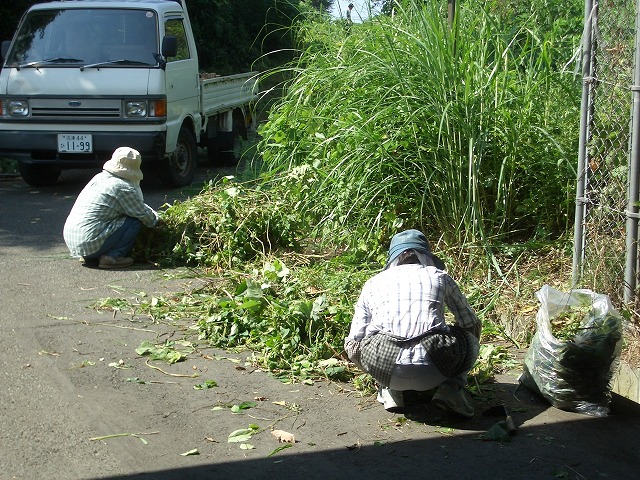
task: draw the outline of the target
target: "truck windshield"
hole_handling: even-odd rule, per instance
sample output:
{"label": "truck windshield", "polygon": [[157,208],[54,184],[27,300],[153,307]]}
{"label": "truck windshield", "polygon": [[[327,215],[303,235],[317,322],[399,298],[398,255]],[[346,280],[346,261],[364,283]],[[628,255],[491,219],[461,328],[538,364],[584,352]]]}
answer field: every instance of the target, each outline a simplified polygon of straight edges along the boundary
{"label": "truck windshield", "polygon": [[158,52],[157,17],[153,11],[128,9],[52,9],[31,11],[20,26],[10,51],[8,51],[6,66],[22,68],[33,67],[81,67],[89,64],[112,67],[158,65]]}

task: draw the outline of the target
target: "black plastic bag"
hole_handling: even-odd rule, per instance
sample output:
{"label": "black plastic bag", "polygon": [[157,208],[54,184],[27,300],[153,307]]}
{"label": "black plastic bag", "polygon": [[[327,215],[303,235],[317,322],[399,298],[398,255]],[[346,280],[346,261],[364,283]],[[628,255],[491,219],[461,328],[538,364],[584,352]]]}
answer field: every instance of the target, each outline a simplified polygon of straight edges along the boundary
{"label": "black plastic bag", "polygon": [[[522,385],[545,398],[556,408],[597,416],[608,416],[611,397],[611,381],[619,360],[622,346],[623,319],[613,306],[608,295],[595,293],[587,289],[573,290],[565,294],[545,284],[536,294],[541,305],[536,317],[537,329],[525,358],[523,372],[518,380]],[[566,340],[560,340],[554,336],[551,323],[555,318],[572,310],[589,307],[574,338]]]}

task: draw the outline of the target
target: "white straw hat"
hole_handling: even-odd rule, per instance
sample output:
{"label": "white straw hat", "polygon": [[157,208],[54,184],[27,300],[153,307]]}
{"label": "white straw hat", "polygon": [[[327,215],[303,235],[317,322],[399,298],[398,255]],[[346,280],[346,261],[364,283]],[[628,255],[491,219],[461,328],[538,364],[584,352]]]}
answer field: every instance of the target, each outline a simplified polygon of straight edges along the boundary
{"label": "white straw hat", "polygon": [[136,150],[129,147],[119,147],[114,152],[111,159],[104,164],[103,169],[121,178],[137,182],[141,181],[144,177],[140,168],[141,162],[141,154]]}

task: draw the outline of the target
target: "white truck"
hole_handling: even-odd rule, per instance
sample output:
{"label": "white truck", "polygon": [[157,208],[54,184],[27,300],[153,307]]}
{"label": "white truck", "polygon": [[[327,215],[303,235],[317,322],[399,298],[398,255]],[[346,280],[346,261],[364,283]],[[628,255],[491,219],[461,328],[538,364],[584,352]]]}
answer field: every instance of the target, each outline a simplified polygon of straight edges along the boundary
{"label": "white truck", "polygon": [[246,129],[252,125],[252,106],[257,94],[257,73],[251,72],[221,77],[200,74],[195,42],[184,0],[67,0],[32,5],[23,16],[12,40],[2,42],[2,68],[0,72],[0,156],[16,160],[23,179],[33,187],[55,184],[64,168],[99,168],[118,146],[133,147],[141,152],[144,172],[159,173],[166,186],[177,187],[192,183],[196,169],[198,147],[206,148],[210,162],[215,162],[219,152],[232,150],[237,134],[246,135]]}

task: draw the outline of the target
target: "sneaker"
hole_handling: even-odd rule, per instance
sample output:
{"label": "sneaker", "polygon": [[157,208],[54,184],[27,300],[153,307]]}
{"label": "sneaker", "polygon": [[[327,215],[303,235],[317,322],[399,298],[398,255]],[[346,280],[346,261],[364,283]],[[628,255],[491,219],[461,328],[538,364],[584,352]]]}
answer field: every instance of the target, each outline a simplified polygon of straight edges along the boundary
{"label": "sneaker", "polygon": [[393,412],[398,412],[404,408],[404,403],[403,392],[398,390],[394,390],[387,388],[379,387],[378,392],[377,401],[383,404],[386,411]]}
{"label": "sneaker", "polygon": [[110,268],[124,268],[129,266],[133,264],[134,262],[133,258],[129,257],[120,257],[114,258],[110,256],[104,255],[100,257],[99,268],[109,269]]}
{"label": "sneaker", "polygon": [[79,258],[80,264],[81,262],[83,266],[93,267],[97,267],[99,264],[99,259],[97,258],[89,258],[81,257]]}
{"label": "sneaker", "polygon": [[454,386],[444,383],[438,388],[431,401],[432,405],[436,406],[441,409],[453,412],[466,418],[470,418],[474,416],[474,408],[468,402],[465,396],[463,387],[458,386]]}

